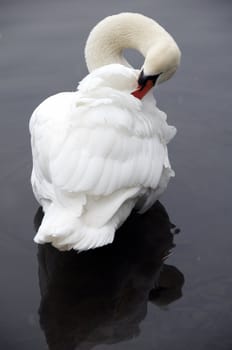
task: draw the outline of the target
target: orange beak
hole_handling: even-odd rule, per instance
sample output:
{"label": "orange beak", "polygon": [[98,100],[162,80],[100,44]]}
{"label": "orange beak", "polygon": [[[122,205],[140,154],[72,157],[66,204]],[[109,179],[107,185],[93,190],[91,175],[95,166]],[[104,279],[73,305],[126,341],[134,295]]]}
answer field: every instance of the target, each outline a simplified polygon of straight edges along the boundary
{"label": "orange beak", "polygon": [[141,100],[148,92],[152,87],[153,89],[154,84],[151,80],[147,80],[146,84],[143,86],[141,86],[139,85],[136,90],[131,93],[133,96]]}

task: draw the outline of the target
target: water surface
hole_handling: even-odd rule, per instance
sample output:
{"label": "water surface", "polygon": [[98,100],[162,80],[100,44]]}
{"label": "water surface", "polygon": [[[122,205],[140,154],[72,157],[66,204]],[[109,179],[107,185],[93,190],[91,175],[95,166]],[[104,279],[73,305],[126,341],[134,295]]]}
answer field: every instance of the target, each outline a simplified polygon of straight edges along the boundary
{"label": "water surface", "polygon": [[[1,199],[0,267],[1,285],[0,343],[3,350],[28,349],[63,349],[130,349],[227,350],[232,349],[231,329],[232,325],[231,228],[231,180],[232,176],[231,153],[232,139],[231,102],[232,63],[231,26],[232,4],[228,1],[190,1],[178,0],[134,1],[130,4],[122,0],[116,1],[81,2],[71,0],[64,2],[52,0],[48,1],[11,0],[0,2],[0,95],[1,107],[0,130],[0,150],[1,168],[0,177]],[[60,91],[74,90],[79,80],[87,74],[83,54],[84,44],[91,27],[105,16],[122,11],[141,12],[156,19],[174,35],[183,52],[182,67],[171,81],[159,87],[155,93],[159,106],[167,112],[169,123],[177,126],[178,134],[169,146],[170,157],[176,176],[158,205],[142,219],[134,215],[118,234],[114,245],[81,255],[59,253],[49,246],[37,247],[32,240],[36,226],[41,218],[30,188],[31,159],[28,128],[29,118],[34,108],[46,97]],[[182,231],[178,234],[174,234],[170,221],[175,223]],[[141,63],[140,57],[129,55],[134,65]]]}

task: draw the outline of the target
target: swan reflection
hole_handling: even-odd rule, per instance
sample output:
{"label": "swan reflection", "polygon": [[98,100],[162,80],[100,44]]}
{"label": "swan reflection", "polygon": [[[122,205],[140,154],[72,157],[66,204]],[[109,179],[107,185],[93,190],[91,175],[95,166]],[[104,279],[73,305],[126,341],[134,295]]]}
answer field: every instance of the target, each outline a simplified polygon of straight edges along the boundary
{"label": "swan reflection", "polygon": [[[50,350],[91,349],[98,344],[110,344],[129,339],[139,334],[139,325],[146,315],[148,301],[160,306],[168,304],[181,296],[181,291],[184,281],[182,273],[175,267],[163,263],[174,246],[173,242],[172,225],[163,206],[158,201],[148,212],[141,216],[133,213],[118,231],[113,244],[100,248],[78,254],[76,251],[60,252],[48,244],[39,246],[38,251],[39,273],[39,279],[41,295],[41,302],[39,310],[41,327],[44,331]],[[43,211],[39,210],[36,215],[35,220],[36,228],[40,223]]]}

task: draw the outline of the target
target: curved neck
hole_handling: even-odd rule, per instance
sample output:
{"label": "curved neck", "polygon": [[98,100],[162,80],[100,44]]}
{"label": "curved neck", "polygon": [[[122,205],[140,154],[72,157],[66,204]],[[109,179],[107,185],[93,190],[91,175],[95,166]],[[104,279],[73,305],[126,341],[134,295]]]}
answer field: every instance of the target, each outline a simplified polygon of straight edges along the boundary
{"label": "curved neck", "polygon": [[171,37],[158,23],[151,19],[140,14],[132,13],[124,13],[108,17],[95,26],[91,32],[86,43],[85,54],[86,62],[89,72],[99,67],[110,64],[117,63],[132,67],[123,56],[123,50],[127,48],[137,49],[145,58],[151,46],[152,47],[159,45],[163,39],[167,40],[167,37]]}

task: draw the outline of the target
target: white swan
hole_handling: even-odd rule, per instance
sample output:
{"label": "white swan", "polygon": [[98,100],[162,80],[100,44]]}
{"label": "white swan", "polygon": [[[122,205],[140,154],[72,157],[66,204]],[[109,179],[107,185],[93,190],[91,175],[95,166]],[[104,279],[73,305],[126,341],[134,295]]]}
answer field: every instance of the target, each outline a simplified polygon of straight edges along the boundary
{"label": "white swan", "polygon": [[[99,23],[90,34],[85,48],[86,60],[90,74],[81,81],[76,92],[64,92],[50,97],[38,106],[30,119],[30,127],[33,162],[31,181],[35,197],[42,206],[45,214],[41,225],[34,239],[38,243],[50,242],[60,250],[75,249],[81,251],[111,243],[114,237],[115,231],[126,219],[135,206],[141,213],[147,210],[164,190],[173,174],[168,157],[167,144],[175,134],[175,128],[167,124],[165,114],[157,108],[152,92],[148,92],[155,83],[159,83],[170,78],[176,70],[180,60],[180,51],[173,38],[156,22],[142,15],[133,13],[123,13],[108,17]],[[143,54],[145,59],[141,72],[133,69],[122,55],[123,48],[135,48]]]}

